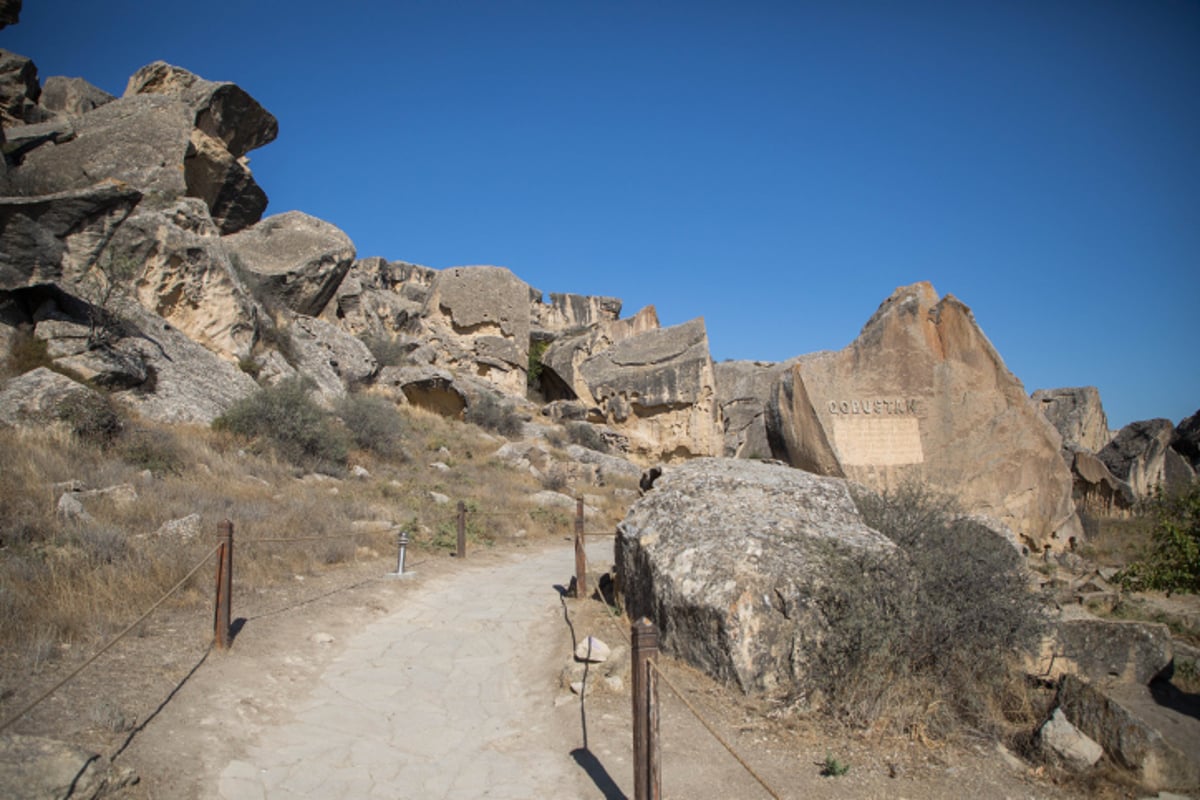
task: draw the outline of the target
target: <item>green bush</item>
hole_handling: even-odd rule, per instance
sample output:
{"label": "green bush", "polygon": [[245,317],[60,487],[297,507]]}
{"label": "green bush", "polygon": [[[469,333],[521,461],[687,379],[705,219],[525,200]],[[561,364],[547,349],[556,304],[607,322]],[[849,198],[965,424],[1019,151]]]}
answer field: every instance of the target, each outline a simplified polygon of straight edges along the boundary
{"label": "green bush", "polygon": [[1163,590],[1169,592],[1200,593],[1200,480],[1195,480],[1183,491],[1167,495],[1160,487],[1146,506],[1147,516],[1154,522],[1149,552],[1122,571],[1117,577],[1125,588],[1136,590]]}
{"label": "green bush", "polygon": [[551,343],[546,340],[535,340],[530,343],[528,356],[527,379],[527,386],[534,389],[540,385],[540,379],[543,368],[542,358]]}
{"label": "green bush", "polygon": [[371,451],[382,457],[403,460],[408,459],[402,447],[403,434],[403,419],[392,402],[377,396],[353,394],[342,398],[337,404],[335,410],[347,429],[355,445],[361,449]]}
{"label": "green bush", "polygon": [[481,394],[472,400],[465,413],[465,421],[510,438],[522,434],[523,422],[511,403],[501,402],[496,396],[489,394]]}
{"label": "green bush", "polygon": [[332,415],[318,406],[310,395],[311,381],[301,378],[289,378],[272,387],[262,388],[237,403],[213,422],[213,428],[267,443],[285,459],[301,467],[345,466],[350,446],[348,434],[338,427]]}
{"label": "green bush", "polygon": [[834,609],[833,636],[823,667],[830,676],[822,687],[836,711],[856,722],[868,724],[885,715],[906,729],[938,734],[964,723],[978,730],[998,730],[1019,704],[1011,696],[1021,674],[1013,660],[1036,645],[1044,624],[1043,604],[1028,586],[1018,549],[998,534],[959,514],[953,500],[928,488],[910,484],[882,495],[860,490],[855,498],[865,523],[894,541],[907,557],[910,575],[880,575],[864,581],[861,567],[853,566],[830,582],[826,606]]}

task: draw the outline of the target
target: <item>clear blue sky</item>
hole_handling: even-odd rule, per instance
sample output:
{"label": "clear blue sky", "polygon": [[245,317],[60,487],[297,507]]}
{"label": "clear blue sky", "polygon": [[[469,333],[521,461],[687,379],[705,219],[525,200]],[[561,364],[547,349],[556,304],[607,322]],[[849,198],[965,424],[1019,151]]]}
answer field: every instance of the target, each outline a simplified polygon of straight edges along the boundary
{"label": "clear blue sky", "polygon": [[627,314],[654,303],[665,325],[704,316],[714,358],[775,360],[847,345],[893,287],[925,279],[963,300],[1026,389],[1096,384],[1113,427],[1159,415],[1176,421],[1200,408],[1200,3],[1162,0],[954,2],[520,2],[276,2],[156,3],[26,0],[21,24],[0,32],[0,46],[34,58],[41,75],[78,75],[117,95],[135,69],[157,58],[243,87],[280,119],[279,140],[251,154],[252,169],[271,200],[268,214],[297,209],[331,221],[351,235],[360,253],[432,265],[499,264],[541,290],[619,296]]}

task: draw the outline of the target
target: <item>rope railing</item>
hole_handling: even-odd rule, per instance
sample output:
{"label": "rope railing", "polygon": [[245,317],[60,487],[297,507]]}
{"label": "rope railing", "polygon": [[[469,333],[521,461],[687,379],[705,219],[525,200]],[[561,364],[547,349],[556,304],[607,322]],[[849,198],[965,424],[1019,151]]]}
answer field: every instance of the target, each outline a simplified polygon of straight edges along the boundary
{"label": "rope railing", "polygon": [[188,583],[191,579],[217,552],[222,545],[217,544],[176,585],[167,592],[136,620],[125,628],[88,659],[53,686],[6,720],[0,724],[0,731],[5,730],[38,706],[82,672],[144,621],[168,599],[176,592]]}

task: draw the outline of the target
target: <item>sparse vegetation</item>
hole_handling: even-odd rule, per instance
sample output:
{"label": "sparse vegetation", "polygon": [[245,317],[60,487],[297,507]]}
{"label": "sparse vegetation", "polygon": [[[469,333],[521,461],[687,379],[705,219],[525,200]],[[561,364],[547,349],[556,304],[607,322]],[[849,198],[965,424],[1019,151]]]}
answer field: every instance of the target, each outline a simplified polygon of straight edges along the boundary
{"label": "sparse vegetation", "polygon": [[128,414],[108,395],[100,392],[88,391],[78,391],[69,395],[58,404],[55,410],[55,417],[66,425],[75,436],[87,443],[103,446],[110,444],[123,432]]}
{"label": "sparse vegetation", "polygon": [[35,336],[31,328],[27,326],[22,326],[15,329],[11,339],[6,365],[8,372],[13,375],[18,375],[26,373],[40,367],[53,368],[53,361],[49,355],[46,341]]}
{"label": "sparse vegetation", "polygon": [[1200,592],[1200,480],[1194,480],[1187,489],[1171,494],[1166,493],[1160,488],[1145,506],[1146,516],[1152,521],[1151,544],[1147,552],[1121,572],[1118,579],[1126,589],[1193,593]]}
{"label": "sparse vegetation", "polygon": [[609,452],[608,444],[598,430],[592,425],[586,422],[572,421],[565,424],[566,435],[571,442],[601,453]]}
{"label": "sparse vegetation", "polygon": [[537,388],[540,384],[540,380],[543,367],[542,358],[551,343],[547,340],[539,340],[531,341],[529,348],[527,374],[527,386],[531,388]]}
{"label": "sparse vegetation", "polygon": [[1024,715],[1032,712],[1023,677],[1014,660],[1035,644],[1044,622],[1039,598],[1028,589],[1017,550],[998,535],[957,514],[954,501],[925,487],[910,485],[879,495],[863,491],[856,499],[866,522],[896,543],[908,558],[911,575],[880,575],[863,582],[861,572],[831,582],[827,602],[836,612],[836,640],[829,645],[818,673],[828,677],[820,688],[833,712],[851,724],[890,724],[911,735],[942,737],[966,725],[976,730],[1003,732],[1009,723],[1029,724]]}
{"label": "sparse vegetation", "polygon": [[341,399],[336,405],[335,411],[345,425],[355,445],[360,449],[370,451],[381,457],[400,460],[408,460],[402,445],[404,432],[402,419],[394,403],[382,397],[360,394],[351,394]]}
{"label": "sparse vegetation", "polygon": [[490,394],[481,394],[472,400],[465,413],[465,421],[507,437],[515,437],[521,433],[523,422],[511,403],[504,402]]}
{"label": "sparse vegetation", "polygon": [[351,440],[346,431],[335,424],[335,419],[312,399],[310,382],[299,377],[280,381],[276,386],[263,388],[237,403],[213,423],[214,429],[226,431],[269,446],[290,462],[306,468],[327,469],[345,466]]}
{"label": "sparse vegetation", "polygon": [[365,335],[361,340],[381,367],[403,365],[409,362],[409,357],[411,350],[411,345],[394,337],[377,336]]}
{"label": "sparse vegetation", "polygon": [[821,766],[820,774],[824,777],[839,777],[845,775],[850,769],[849,764],[840,761],[831,755],[827,755]]}

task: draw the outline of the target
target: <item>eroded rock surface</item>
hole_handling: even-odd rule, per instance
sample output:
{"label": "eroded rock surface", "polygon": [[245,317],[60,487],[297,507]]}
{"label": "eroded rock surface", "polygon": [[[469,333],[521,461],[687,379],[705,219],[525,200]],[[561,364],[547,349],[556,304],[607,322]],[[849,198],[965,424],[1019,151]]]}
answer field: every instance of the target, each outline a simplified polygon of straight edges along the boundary
{"label": "eroded rock surface", "polygon": [[998,519],[1038,550],[1049,542],[1060,548],[1081,531],[1072,501],[1072,478],[1060,454],[1061,437],[1034,405],[975,322],[969,308],[950,295],[940,300],[930,283],[898,288],[865,325],[858,338],[842,351],[803,355],[784,375],[768,407],[767,422],[773,455],[801,468],[823,474],[844,476],[877,489],[894,488],[912,478],[955,494],[966,510]]}
{"label": "eroded rock surface", "polygon": [[1062,437],[1065,447],[1082,447],[1094,453],[1099,452],[1110,440],[1110,433],[1098,390],[1094,387],[1078,387],[1034,391],[1032,398]]}

